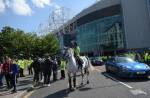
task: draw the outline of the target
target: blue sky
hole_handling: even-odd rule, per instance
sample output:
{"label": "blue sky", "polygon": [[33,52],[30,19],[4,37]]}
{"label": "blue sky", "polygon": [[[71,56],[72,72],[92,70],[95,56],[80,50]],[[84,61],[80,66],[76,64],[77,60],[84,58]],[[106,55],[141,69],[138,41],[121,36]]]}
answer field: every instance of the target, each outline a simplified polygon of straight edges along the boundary
{"label": "blue sky", "polygon": [[14,28],[18,28],[23,30],[27,32],[31,32],[35,31],[36,32],[38,28],[39,24],[43,23],[48,21],[49,14],[56,8],[65,7],[70,9],[71,13],[76,14],[80,12],[82,10],[86,8],[96,2],[96,0],[0,0],[0,30],[5,26],[10,26]]}

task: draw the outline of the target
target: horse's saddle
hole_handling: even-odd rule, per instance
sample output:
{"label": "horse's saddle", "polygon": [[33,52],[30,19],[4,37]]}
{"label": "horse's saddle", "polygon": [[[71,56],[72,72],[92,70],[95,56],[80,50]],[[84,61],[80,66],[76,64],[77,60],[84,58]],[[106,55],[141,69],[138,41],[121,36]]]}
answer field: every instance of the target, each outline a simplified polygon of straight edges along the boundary
{"label": "horse's saddle", "polygon": [[83,61],[80,57],[77,57],[76,60],[79,66],[82,66],[84,62]]}

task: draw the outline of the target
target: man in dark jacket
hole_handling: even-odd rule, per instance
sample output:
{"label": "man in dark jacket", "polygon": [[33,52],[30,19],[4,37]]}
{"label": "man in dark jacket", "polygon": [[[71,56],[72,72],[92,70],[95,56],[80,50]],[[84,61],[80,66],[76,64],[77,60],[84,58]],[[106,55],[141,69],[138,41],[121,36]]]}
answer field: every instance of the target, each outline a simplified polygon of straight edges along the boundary
{"label": "man in dark jacket", "polygon": [[41,70],[40,65],[40,61],[39,63],[38,58],[35,58],[32,64],[31,63],[31,68],[33,68],[34,72],[34,77],[33,82],[34,80],[35,84],[34,86],[36,86],[39,81],[39,78],[40,68]]}
{"label": "man in dark jacket", "polygon": [[10,92],[15,93],[16,91],[16,75],[17,75],[19,71],[18,67],[19,68],[15,61],[11,60],[10,65],[10,75],[11,85],[13,86],[13,90]]}
{"label": "man in dark jacket", "polygon": [[51,59],[47,57],[44,62],[43,66],[43,70],[44,80],[44,84],[48,86],[50,86],[50,80],[52,69],[52,60]]}
{"label": "man in dark jacket", "polygon": [[56,81],[57,79],[57,74],[58,66],[58,62],[56,58],[57,57],[54,57],[53,62],[52,66],[53,64],[52,68],[53,72],[53,81]]}

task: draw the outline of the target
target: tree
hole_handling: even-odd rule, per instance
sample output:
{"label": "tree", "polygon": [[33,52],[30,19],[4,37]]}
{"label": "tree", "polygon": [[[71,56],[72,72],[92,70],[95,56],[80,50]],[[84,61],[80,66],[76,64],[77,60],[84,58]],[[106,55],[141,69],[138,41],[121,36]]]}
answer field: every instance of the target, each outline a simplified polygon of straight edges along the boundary
{"label": "tree", "polygon": [[43,39],[43,47],[44,51],[48,54],[53,55],[57,54],[59,49],[59,42],[57,38],[54,34],[49,33],[49,34],[46,35]]}
{"label": "tree", "polygon": [[1,56],[7,55],[13,57],[13,56],[17,56],[19,57],[21,53],[21,56],[24,56],[24,58],[28,58],[32,56],[42,56],[46,54],[48,54],[52,56],[58,53],[59,47],[59,42],[57,38],[54,34],[47,34],[46,36],[40,37],[35,34],[31,33],[26,33],[23,31],[19,29],[14,29],[8,26],[5,27],[4,26],[0,33],[0,52]]}

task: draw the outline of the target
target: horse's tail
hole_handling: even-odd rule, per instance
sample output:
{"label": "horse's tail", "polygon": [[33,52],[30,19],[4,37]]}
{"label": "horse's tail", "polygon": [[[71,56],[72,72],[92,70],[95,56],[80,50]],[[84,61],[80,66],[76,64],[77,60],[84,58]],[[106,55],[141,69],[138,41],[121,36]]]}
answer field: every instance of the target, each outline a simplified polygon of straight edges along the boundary
{"label": "horse's tail", "polygon": [[90,71],[94,71],[95,69],[91,63],[90,59],[86,56],[88,63],[88,68]]}

